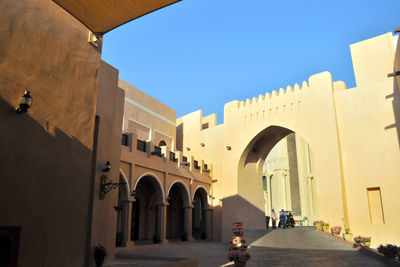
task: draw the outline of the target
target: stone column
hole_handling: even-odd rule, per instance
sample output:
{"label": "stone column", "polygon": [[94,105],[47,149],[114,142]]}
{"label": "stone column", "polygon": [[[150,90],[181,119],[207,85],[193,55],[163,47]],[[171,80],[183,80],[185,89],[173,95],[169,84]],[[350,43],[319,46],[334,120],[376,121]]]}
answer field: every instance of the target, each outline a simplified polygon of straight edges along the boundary
{"label": "stone column", "polygon": [[212,225],[212,211],[214,211],[210,208],[205,208],[206,222],[206,239],[209,240],[213,240]]}
{"label": "stone column", "polygon": [[313,199],[312,182],[313,177],[311,176],[306,177],[307,179],[308,187],[309,203],[309,214],[314,214]]}
{"label": "stone column", "polygon": [[134,203],[136,200],[136,199],[133,195],[130,199],[125,202],[126,204],[127,213],[126,211],[127,218],[125,219],[127,224],[125,227],[125,238],[126,244],[129,248],[130,245],[128,244],[134,245],[134,241],[132,239],[131,241],[132,221],[132,211]]}
{"label": "stone column", "polygon": [[192,213],[194,206],[192,205],[187,205],[189,206],[184,206],[185,214],[185,231],[187,234],[187,239],[188,241],[192,241],[193,240],[192,233]]}
{"label": "stone column", "polygon": [[158,222],[157,229],[160,236],[160,242],[167,245],[168,241],[166,238],[167,217],[167,208],[169,205],[168,201],[157,205],[158,209]]}

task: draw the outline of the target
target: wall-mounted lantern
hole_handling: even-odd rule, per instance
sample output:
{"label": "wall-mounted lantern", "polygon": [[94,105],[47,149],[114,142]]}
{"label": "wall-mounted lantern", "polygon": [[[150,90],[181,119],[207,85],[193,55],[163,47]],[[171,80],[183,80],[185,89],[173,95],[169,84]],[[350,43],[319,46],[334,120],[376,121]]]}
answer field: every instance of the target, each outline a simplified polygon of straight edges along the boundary
{"label": "wall-mounted lantern", "polygon": [[[117,188],[121,185],[125,185],[126,184],[125,182],[121,183],[114,183],[111,181],[106,180],[108,179],[106,175],[104,174],[100,176],[100,188],[99,197],[102,201],[103,200],[106,194],[112,190]],[[109,161],[107,161],[103,170],[103,173],[109,172],[111,169],[111,165]]]}
{"label": "wall-mounted lantern", "polygon": [[232,149],[231,146],[226,146],[226,148],[228,151]]}
{"label": "wall-mounted lantern", "polygon": [[27,112],[30,107],[31,107],[32,103],[32,98],[29,91],[25,91],[23,96],[20,99],[19,107],[16,110],[17,113],[22,113]]}
{"label": "wall-mounted lantern", "polygon": [[109,172],[111,169],[111,165],[110,161],[107,161],[105,164],[105,166],[103,170],[103,172]]}
{"label": "wall-mounted lantern", "polygon": [[190,147],[186,147],[186,150],[189,151],[190,151]]}
{"label": "wall-mounted lantern", "polygon": [[200,146],[203,147],[206,145],[204,143],[200,143]]}

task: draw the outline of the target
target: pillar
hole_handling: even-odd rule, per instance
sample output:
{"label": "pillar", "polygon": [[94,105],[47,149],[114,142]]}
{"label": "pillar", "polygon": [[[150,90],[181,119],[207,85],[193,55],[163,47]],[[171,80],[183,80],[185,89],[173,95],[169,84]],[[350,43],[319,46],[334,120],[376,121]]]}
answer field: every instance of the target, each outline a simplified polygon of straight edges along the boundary
{"label": "pillar", "polygon": [[188,205],[190,206],[184,206],[185,214],[185,231],[187,234],[187,239],[188,241],[192,241],[193,240],[192,233],[192,214],[194,206],[192,205]]}
{"label": "pillar", "polygon": [[214,211],[210,208],[205,208],[206,222],[206,239],[209,240],[213,240],[213,234],[211,230],[212,228],[212,211]]}
{"label": "pillar", "polygon": [[157,205],[158,209],[158,221],[157,230],[160,236],[160,242],[164,244],[168,243],[168,241],[166,238],[167,217],[167,208],[169,205],[168,201]]}

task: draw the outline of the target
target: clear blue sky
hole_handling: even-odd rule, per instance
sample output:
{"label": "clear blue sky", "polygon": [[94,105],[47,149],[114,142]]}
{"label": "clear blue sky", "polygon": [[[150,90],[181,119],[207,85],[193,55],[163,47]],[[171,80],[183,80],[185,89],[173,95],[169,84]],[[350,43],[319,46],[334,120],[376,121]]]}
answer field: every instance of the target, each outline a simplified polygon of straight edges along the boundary
{"label": "clear blue sky", "polygon": [[335,80],[344,80],[349,88],[355,86],[349,45],[391,31],[400,26],[400,0],[338,0],[334,1],[312,0],[301,1],[245,0],[184,0],[178,3],[152,13],[122,26],[104,35],[103,60],[119,69],[121,78],[176,110],[178,117],[199,109],[203,109],[203,116],[217,112],[218,123],[223,123],[223,110],[224,104],[233,100],[245,100],[261,94],[307,80],[313,74],[329,70]]}

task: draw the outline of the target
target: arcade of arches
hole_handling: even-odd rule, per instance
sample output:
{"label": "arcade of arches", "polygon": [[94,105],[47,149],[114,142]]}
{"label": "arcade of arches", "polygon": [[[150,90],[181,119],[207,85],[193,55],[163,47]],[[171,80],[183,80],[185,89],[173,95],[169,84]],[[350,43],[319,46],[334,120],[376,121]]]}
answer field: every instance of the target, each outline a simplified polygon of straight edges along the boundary
{"label": "arcade of arches", "polygon": [[154,242],[155,243],[179,240],[203,239],[212,235],[211,231],[211,210],[208,205],[207,198],[207,190],[202,186],[197,186],[192,197],[185,183],[179,180],[173,181],[166,195],[166,190],[155,175],[149,174],[139,177],[134,183],[133,195],[129,197],[130,188],[122,171],[119,179],[121,183],[125,182],[125,186],[120,187],[118,196],[117,217],[116,246],[119,247],[131,246],[137,244]]}

